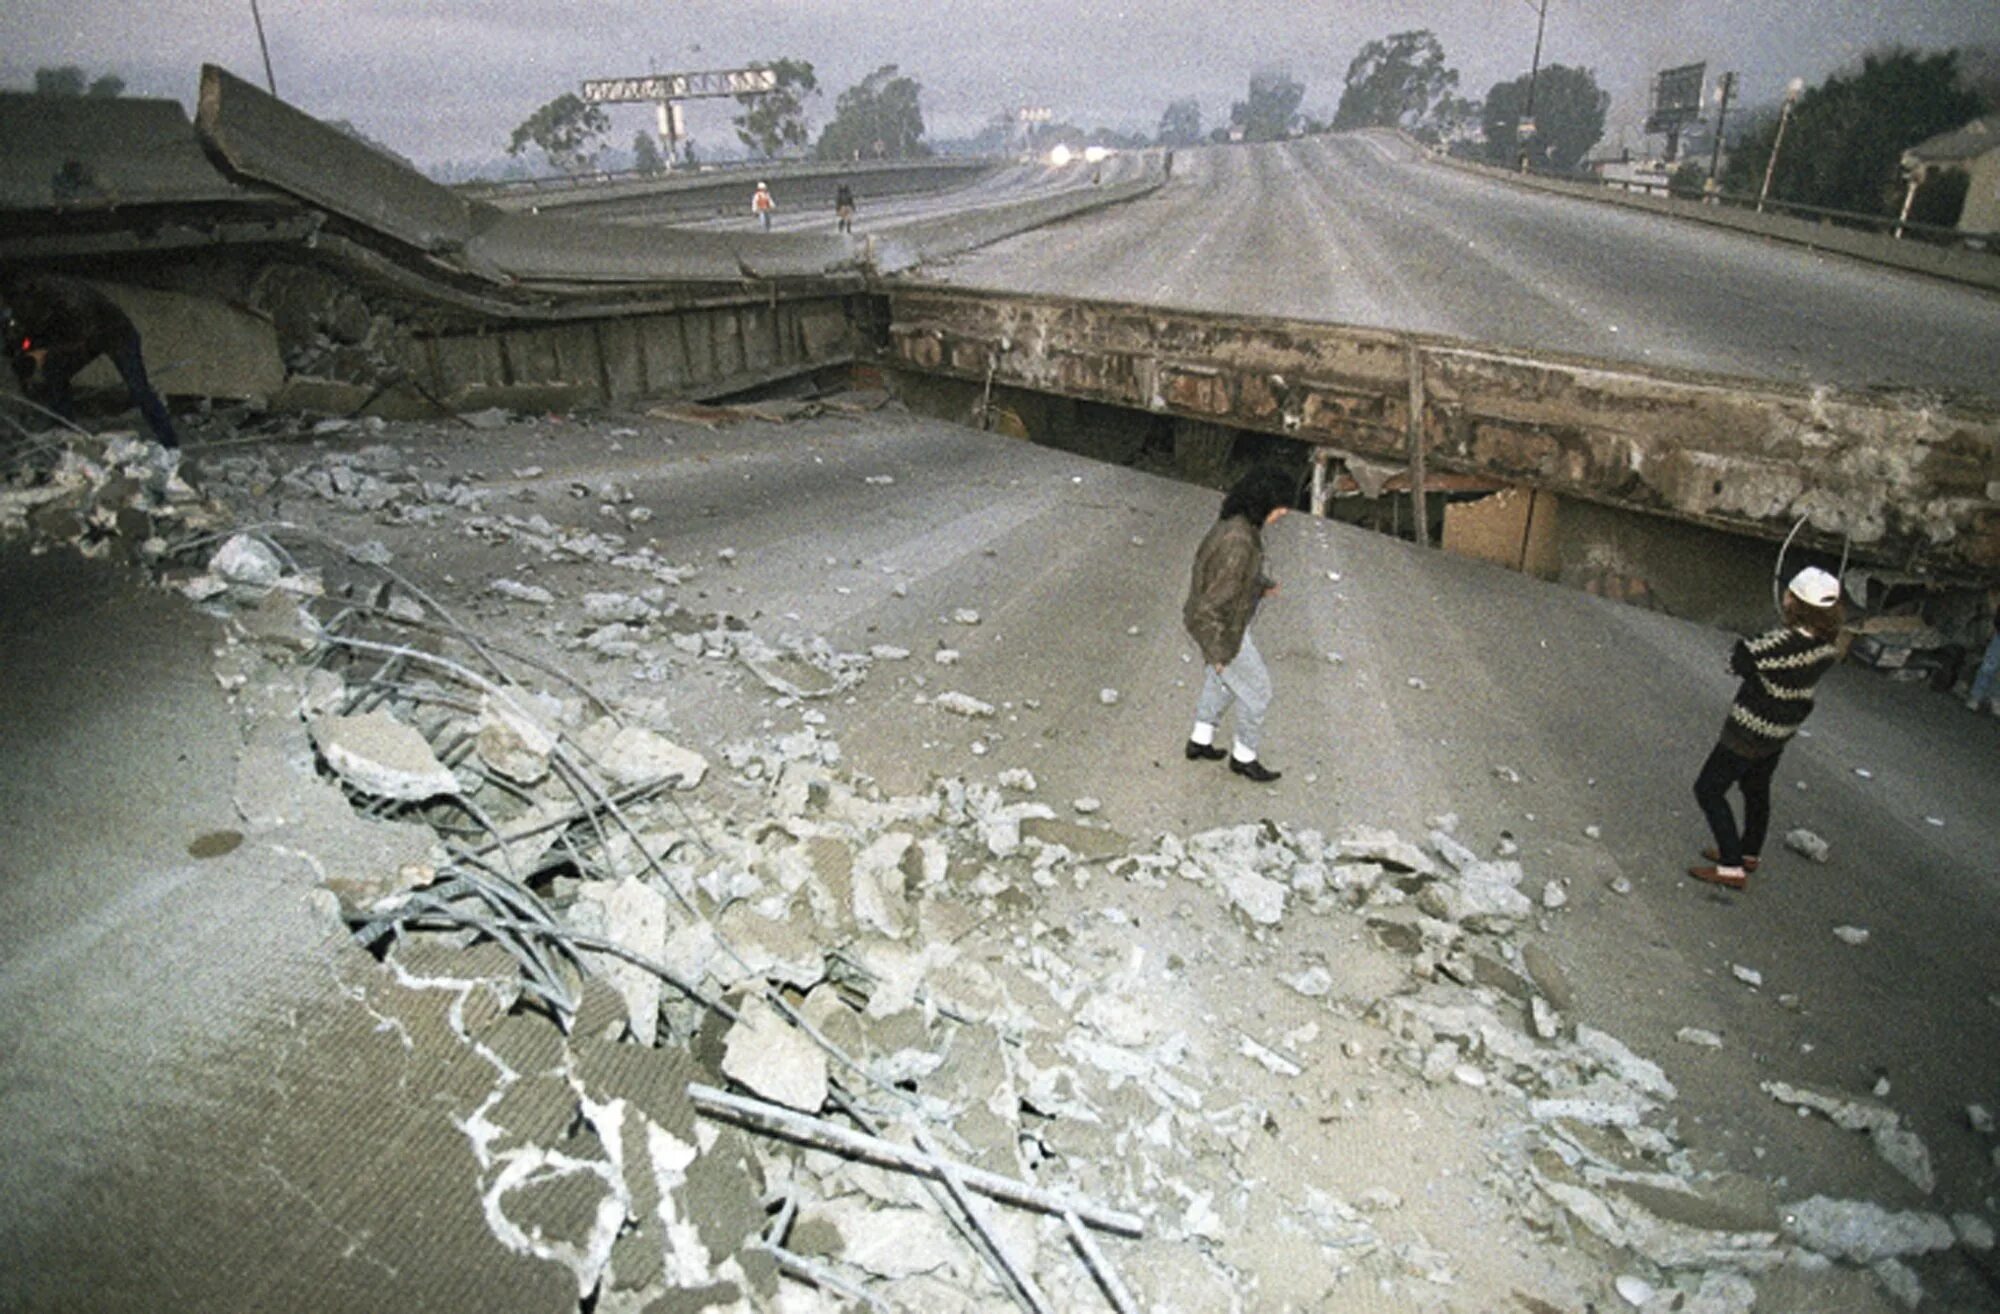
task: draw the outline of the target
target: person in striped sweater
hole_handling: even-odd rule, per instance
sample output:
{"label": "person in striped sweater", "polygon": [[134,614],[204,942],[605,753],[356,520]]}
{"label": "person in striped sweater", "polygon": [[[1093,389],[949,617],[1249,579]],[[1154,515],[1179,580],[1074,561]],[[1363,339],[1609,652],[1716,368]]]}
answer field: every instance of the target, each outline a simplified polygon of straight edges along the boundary
{"label": "person in striped sweater", "polygon": [[[1715,846],[1702,854],[1714,865],[1691,867],[1688,873],[1698,880],[1734,889],[1745,888],[1748,873],[1756,870],[1769,823],[1771,782],[1783,749],[1811,711],[1817,683],[1841,656],[1836,643],[1844,619],[1838,580],[1823,569],[1808,567],[1793,578],[1782,599],[1783,626],[1735,644],[1729,666],[1742,680],[1717,742],[1694,784],[1694,794],[1714,834]],[[1743,826],[1739,831],[1727,794],[1734,785],[1744,796]]]}

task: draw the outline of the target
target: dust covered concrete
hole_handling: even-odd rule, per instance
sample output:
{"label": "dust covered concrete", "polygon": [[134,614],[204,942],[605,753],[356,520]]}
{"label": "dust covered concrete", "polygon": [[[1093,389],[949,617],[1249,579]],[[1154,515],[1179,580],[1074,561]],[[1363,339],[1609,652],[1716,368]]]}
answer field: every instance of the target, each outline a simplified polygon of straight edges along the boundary
{"label": "dust covered concrete", "polygon": [[[84,445],[4,503],[15,530],[133,558],[180,597],[94,565],[112,626],[27,630],[44,724],[8,757],[7,808],[46,827],[7,891],[32,909],[45,885],[86,867],[115,904],[159,857],[121,850],[52,767],[149,783],[128,800],[152,827],[171,815],[237,870],[282,954],[232,954],[237,925],[202,940],[228,975],[200,994],[162,978],[146,1021],[107,1053],[49,1014],[9,1018],[9,1170],[48,1189],[69,1146],[94,1155],[61,1211],[8,1210],[18,1304],[54,1305],[110,1260],[91,1237],[146,1237],[129,1291],[179,1289],[214,1309],[316,1303],[410,1291],[409,1307],[470,1308],[485,1283],[511,1308],[689,1308],[1008,1308],[1103,1308],[1117,1285],[1143,1310],[1840,1310],[1990,1308],[1994,1090],[2000,1023],[1990,965],[1994,721],[1844,667],[1782,773],[1779,824],[1810,824],[1830,846],[1825,866],[1777,857],[1745,896],[1712,896],[1677,875],[1702,837],[1686,786],[1724,706],[1726,636],[1324,523],[1286,521],[1271,537],[1282,597],[1258,623],[1280,693],[1267,751],[1286,779],[1264,790],[1178,757],[1192,688],[1177,616],[1184,571],[1214,495],[903,415],[854,393],[822,403],[520,419],[485,430],[344,421],[196,450],[185,488],[155,451]],[[92,1090],[138,1052],[207,1094],[101,1137],[29,1117],[47,1080]],[[326,716],[391,718],[421,737],[446,773],[356,774],[314,749],[313,723]],[[75,927],[11,921],[10,990],[123,996],[129,973],[52,952]],[[108,738],[80,734],[106,703],[69,677],[113,658],[163,682],[114,685],[133,710]],[[870,1159],[764,1130],[801,1114],[887,1138]],[[979,1201],[1014,1182],[1096,1220],[1093,1261],[1057,1213]],[[25,556],[9,558],[63,598],[66,556]],[[159,928],[123,957],[169,963],[182,941]],[[144,1184],[116,1197],[85,1189],[108,1174]],[[733,1114],[707,1088],[766,1101]]]}

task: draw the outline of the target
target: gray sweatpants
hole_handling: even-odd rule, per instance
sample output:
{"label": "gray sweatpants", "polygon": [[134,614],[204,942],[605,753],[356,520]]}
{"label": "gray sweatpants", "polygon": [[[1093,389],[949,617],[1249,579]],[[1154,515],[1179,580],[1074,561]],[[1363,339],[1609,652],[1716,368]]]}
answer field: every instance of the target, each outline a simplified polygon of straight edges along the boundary
{"label": "gray sweatpants", "polygon": [[1196,721],[1216,726],[1233,705],[1237,705],[1235,740],[1237,745],[1254,755],[1258,748],[1262,724],[1272,698],[1272,688],[1269,674],[1250,636],[1246,631],[1237,656],[1220,672],[1208,666],[1196,710]]}

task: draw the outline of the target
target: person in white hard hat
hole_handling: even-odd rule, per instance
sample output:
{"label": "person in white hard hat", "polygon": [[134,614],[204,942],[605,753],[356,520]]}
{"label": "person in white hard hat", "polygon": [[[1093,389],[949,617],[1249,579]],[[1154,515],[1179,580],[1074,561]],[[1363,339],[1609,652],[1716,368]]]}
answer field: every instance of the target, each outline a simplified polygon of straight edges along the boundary
{"label": "person in white hard hat", "polygon": [[[1702,853],[1713,865],[1689,868],[1689,874],[1698,880],[1734,889],[1745,888],[1748,873],[1756,871],[1769,824],[1771,781],[1783,749],[1811,711],[1817,683],[1841,656],[1836,643],[1844,620],[1838,579],[1821,568],[1807,567],[1792,579],[1782,599],[1783,625],[1750,639],[1738,641],[1731,653],[1730,670],[1742,679],[1717,743],[1694,784],[1694,794],[1713,832],[1715,845]],[[1734,785],[1744,798],[1743,823],[1740,832],[1727,794]]]}
{"label": "person in white hard hat", "polygon": [[769,231],[772,223],[772,214],[775,209],[775,201],[765,181],[758,181],[751,202],[752,213],[760,218],[765,231]]}

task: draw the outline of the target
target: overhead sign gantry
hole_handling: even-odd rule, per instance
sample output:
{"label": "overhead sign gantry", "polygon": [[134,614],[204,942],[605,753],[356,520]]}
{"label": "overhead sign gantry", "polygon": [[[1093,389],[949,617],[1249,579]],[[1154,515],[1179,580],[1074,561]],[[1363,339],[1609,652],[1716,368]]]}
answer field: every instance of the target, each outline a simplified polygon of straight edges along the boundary
{"label": "overhead sign gantry", "polygon": [[726,98],[768,94],[777,89],[777,73],[773,68],[747,67],[734,69],[652,74],[643,76],[586,80],[581,86],[582,99],[588,104],[649,103],[656,105],[659,134],[665,144],[669,161],[676,158],[678,147],[687,137],[681,102],[694,99]]}

